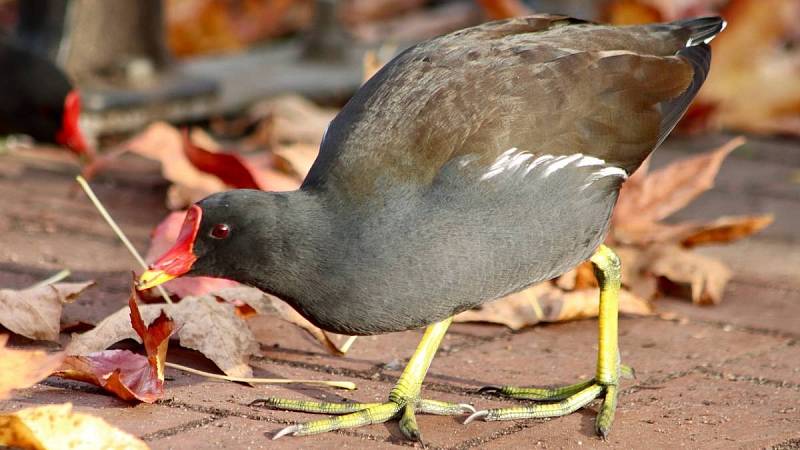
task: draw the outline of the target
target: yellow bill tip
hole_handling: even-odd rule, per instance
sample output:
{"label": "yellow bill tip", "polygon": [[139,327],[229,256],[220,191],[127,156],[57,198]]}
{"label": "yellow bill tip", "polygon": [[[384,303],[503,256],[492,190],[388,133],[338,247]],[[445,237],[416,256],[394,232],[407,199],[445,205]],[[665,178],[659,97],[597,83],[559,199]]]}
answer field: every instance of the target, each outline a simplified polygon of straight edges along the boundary
{"label": "yellow bill tip", "polygon": [[142,290],[152,288],[162,284],[175,278],[177,276],[169,274],[162,270],[155,270],[151,269],[144,272],[139,278],[137,282],[137,289]]}

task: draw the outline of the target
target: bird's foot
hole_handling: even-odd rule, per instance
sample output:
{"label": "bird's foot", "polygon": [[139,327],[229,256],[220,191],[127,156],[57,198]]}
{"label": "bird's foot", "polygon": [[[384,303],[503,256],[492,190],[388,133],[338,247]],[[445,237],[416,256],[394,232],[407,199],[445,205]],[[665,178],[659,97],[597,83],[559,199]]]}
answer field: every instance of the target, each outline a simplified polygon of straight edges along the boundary
{"label": "bird's foot", "polygon": [[619,378],[633,378],[635,372],[630,367],[620,365],[617,378],[610,382],[600,382],[595,379],[589,380],[566,386],[554,388],[523,388],[508,386],[488,386],[481,389],[481,393],[494,393],[517,399],[530,400],[545,403],[515,407],[499,408],[477,411],[465,420],[465,424],[478,419],[486,421],[515,420],[519,419],[536,418],[558,417],[567,415],[585,406],[597,398],[602,398],[603,402],[596,421],[596,429],[598,434],[604,438],[608,435],[612,425],[617,402]]}
{"label": "bird's foot", "polygon": [[399,426],[402,433],[411,440],[421,441],[421,434],[416,422],[415,413],[423,413],[441,415],[459,415],[476,412],[472,405],[451,403],[404,396],[390,395],[390,400],[384,403],[342,403],[268,398],[254,401],[251,405],[285,410],[325,414],[335,414],[339,416],[293,425],[282,429],[273,436],[273,440],[287,435],[302,436],[384,422],[399,417]]}

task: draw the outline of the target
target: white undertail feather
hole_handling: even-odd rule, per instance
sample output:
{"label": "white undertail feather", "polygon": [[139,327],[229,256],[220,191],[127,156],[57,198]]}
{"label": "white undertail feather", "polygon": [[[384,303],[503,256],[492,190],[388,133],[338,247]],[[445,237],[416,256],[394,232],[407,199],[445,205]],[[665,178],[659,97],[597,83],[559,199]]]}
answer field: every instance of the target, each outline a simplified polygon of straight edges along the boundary
{"label": "white undertail feather", "polygon": [[544,168],[540,175],[542,177],[547,177],[569,166],[580,167],[589,167],[596,166],[600,168],[590,174],[582,188],[586,188],[596,181],[605,177],[614,176],[627,180],[628,174],[624,169],[606,164],[604,160],[579,153],[567,156],[542,155],[532,160],[533,156],[530,152],[520,151],[516,148],[511,148],[500,155],[485,174],[481,178],[481,180],[488,180],[504,172],[524,167],[523,176],[527,175],[539,166]]}

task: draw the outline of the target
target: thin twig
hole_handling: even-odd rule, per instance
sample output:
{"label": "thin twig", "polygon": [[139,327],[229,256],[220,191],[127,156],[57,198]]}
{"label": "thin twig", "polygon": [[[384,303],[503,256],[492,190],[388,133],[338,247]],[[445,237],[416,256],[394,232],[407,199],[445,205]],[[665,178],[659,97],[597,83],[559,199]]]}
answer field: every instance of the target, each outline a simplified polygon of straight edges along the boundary
{"label": "thin twig", "polygon": [[235,377],[210,373],[173,363],[167,362],[164,364],[169,367],[209,378],[238,382],[242,382],[254,384],[300,384],[319,385],[349,390],[356,390],[355,383],[343,381],[298,380],[291,379],[269,378],[259,378]]}
{"label": "thin twig", "polygon": [[344,355],[348,352],[352,345],[356,340],[358,336],[350,336],[339,349]]}
{"label": "thin twig", "polygon": [[52,284],[59,282],[65,279],[71,275],[70,269],[64,269],[59,272],[44,280],[40,281],[33,285],[28,288],[33,289]]}
{"label": "thin twig", "polygon": [[[79,184],[96,208],[128,250],[140,264],[144,270],[148,269],[147,265],[141,256],[98,199],[89,185],[83,177],[79,175],[75,178]],[[158,285],[156,288],[168,304],[173,303],[163,286]]]}

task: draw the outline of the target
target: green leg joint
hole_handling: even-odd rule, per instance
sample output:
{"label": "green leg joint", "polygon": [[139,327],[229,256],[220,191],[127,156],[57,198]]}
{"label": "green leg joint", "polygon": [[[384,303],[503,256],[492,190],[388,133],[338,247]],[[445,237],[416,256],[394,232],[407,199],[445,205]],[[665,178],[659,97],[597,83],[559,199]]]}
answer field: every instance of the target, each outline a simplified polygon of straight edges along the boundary
{"label": "green leg joint", "polygon": [[521,388],[509,386],[491,386],[483,388],[481,392],[495,393],[513,398],[545,402],[527,406],[501,408],[479,411],[470,416],[465,423],[478,419],[488,421],[554,417],[567,415],[585,406],[599,397],[603,402],[596,421],[596,432],[604,438],[608,436],[613,422],[617,402],[619,378],[633,376],[633,369],[620,364],[618,345],[618,296],[620,288],[620,262],[615,253],[602,244],[591,259],[600,285],[598,354],[596,374],[593,379],[566,386],[554,388]]}
{"label": "green leg joint", "polygon": [[422,383],[435,354],[452,320],[448,319],[428,327],[418,347],[395,386],[389,394],[388,401],[384,403],[339,403],[269,398],[255,401],[250,405],[295,411],[326,414],[340,414],[340,416],[312,421],[287,427],[275,434],[273,440],[287,435],[302,436],[384,422],[393,419],[399,419],[400,430],[408,438],[417,441],[421,441],[421,433],[417,424],[415,412],[442,415],[459,415],[476,412],[471,405],[450,403],[420,398]]}

